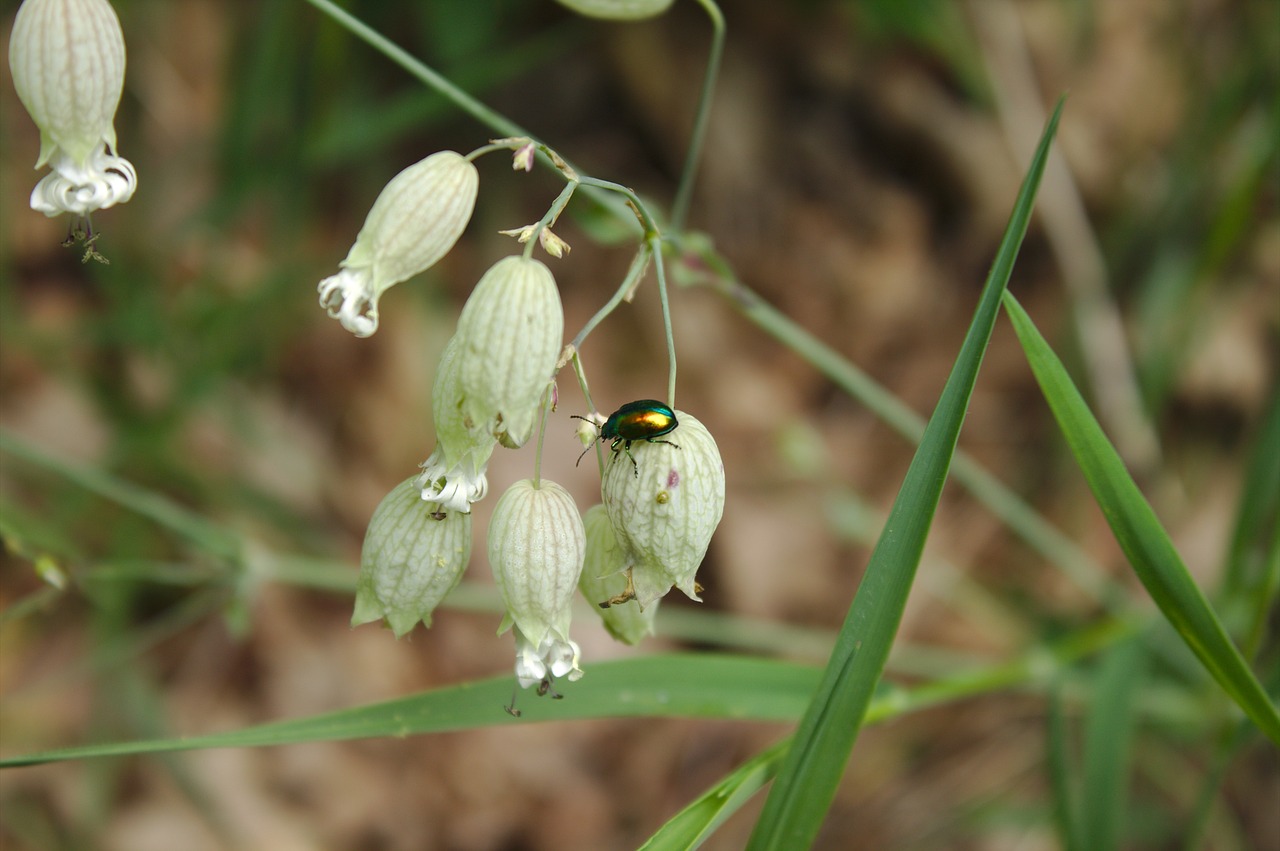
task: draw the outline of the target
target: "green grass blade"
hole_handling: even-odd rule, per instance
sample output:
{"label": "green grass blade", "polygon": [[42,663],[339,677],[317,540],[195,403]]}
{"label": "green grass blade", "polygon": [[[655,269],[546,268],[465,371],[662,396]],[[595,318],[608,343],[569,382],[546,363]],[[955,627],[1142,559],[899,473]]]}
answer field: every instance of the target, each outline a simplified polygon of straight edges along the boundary
{"label": "green grass blade", "polygon": [[581,682],[563,686],[564,700],[539,699],[529,691],[519,697],[520,720],[503,711],[511,699],[514,680],[510,675],[438,689],[399,699],[302,718],[269,723],[235,731],[198,736],[76,747],[0,759],[0,767],[14,767],[62,760],[207,748],[266,746],[388,736],[397,737],[517,723],[611,717],[699,717],[789,721],[799,716],[812,694],[818,678],[818,669],[793,663],[738,656],[678,654],[611,661],[590,666]]}
{"label": "green grass blade", "polygon": [[1016,299],[1006,293],[1005,306],[1040,387],[1090,487],[1130,565],[1164,615],[1209,672],[1263,732],[1274,742],[1280,743],[1280,716],[1188,571],[1155,514],[1135,484],[1062,365]]}
{"label": "green grass blade", "polygon": [[810,846],[824,818],[870,704],[891,648],[947,475],[967,406],[1030,215],[1049,149],[1062,109],[1060,100],[1044,132],[1013,211],[966,338],[867,567],[817,692],[798,728],[794,742],[774,784],[749,846],[753,849],[796,849]]}
{"label": "green grass blade", "polygon": [[1122,846],[1122,830],[1126,817],[1132,736],[1135,719],[1135,694],[1142,674],[1143,658],[1140,644],[1131,638],[1109,650],[1095,679],[1092,704],[1088,715],[1085,746],[1081,828],[1083,835],[1082,847],[1096,851],[1114,851]]}
{"label": "green grass blade", "polygon": [[640,851],[686,851],[700,847],[718,827],[773,778],[791,742],[789,738],[770,747],[727,776],[692,802],[670,820],[640,847]]}
{"label": "green grass blade", "polygon": [[1055,682],[1049,693],[1047,725],[1047,765],[1053,801],[1053,816],[1058,830],[1062,848],[1066,851],[1086,851],[1081,839],[1080,823],[1074,784],[1072,776],[1071,748],[1063,697],[1061,683]]}

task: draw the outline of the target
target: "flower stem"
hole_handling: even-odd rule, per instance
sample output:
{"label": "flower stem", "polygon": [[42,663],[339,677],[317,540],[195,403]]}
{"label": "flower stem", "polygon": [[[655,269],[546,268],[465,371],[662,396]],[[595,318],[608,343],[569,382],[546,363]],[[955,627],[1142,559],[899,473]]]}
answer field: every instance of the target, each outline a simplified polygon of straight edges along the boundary
{"label": "flower stem", "polygon": [[653,255],[666,338],[669,370],[667,402],[668,406],[674,410],[677,365],[664,260],[662,254],[661,237],[654,232],[649,238],[648,244]]}
{"label": "flower stem", "polygon": [[684,230],[710,116],[710,110],[722,57],[726,33],[726,24],[720,9],[713,0],[698,0],[711,21],[713,29],[712,39],[693,129],[680,181],[673,205],[670,222],[672,231],[677,232]]}

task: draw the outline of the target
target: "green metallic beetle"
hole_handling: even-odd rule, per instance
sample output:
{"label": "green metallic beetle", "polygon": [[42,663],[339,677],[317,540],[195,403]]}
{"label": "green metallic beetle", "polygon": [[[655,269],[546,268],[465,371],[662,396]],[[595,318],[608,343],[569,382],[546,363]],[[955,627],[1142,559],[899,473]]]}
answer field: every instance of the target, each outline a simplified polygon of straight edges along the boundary
{"label": "green metallic beetle", "polygon": [[656,400],[644,399],[625,404],[609,416],[602,426],[587,418],[576,415],[571,416],[597,425],[598,433],[580,456],[578,462],[599,440],[611,440],[610,450],[616,455],[621,444],[622,450],[632,462],[637,477],[638,465],[630,451],[633,441],[643,440],[650,443],[663,443],[680,449],[673,441],[657,439],[677,429],[678,421],[672,408]]}

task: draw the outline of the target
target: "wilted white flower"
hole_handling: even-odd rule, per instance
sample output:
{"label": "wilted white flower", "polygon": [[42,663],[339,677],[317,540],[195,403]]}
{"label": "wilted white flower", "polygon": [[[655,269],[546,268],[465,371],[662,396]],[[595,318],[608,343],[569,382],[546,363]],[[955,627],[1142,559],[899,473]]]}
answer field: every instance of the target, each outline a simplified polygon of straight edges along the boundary
{"label": "wilted white flower", "polygon": [[674,0],[557,0],[563,5],[585,16],[613,20],[638,20],[658,15],[665,11]]}
{"label": "wilted white flower", "polygon": [[549,637],[568,642],[572,600],[582,568],[585,544],[582,520],[571,495],[560,485],[543,478],[538,484],[531,480],[516,481],[503,495],[494,509],[488,531],[488,556],[506,611],[499,634],[514,624],[533,647],[540,649]]}
{"label": "wilted white flower", "polygon": [[318,287],[320,304],[348,330],[360,338],[372,335],[378,327],[378,301],[384,290],[429,268],[451,250],[469,222],[478,192],[478,172],[472,163],[454,151],[439,151],[398,173],[379,194],[338,274],[322,280]]}
{"label": "wilted white flower", "polygon": [[725,494],[724,468],[715,441],[703,425],[690,414],[676,410],[677,429],[662,436],[666,442],[635,441],[631,448],[635,468],[620,451],[605,468],[602,483],[603,502],[617,538],[631,560],[636,599],[646,608],[674,585],[694,600],[698,599],[695,575],[723,513]]}
{"label": "wilted white flower", "polygon": [[631,645],[637,644],[646,636],[654,633],[654,621],[660,600],[655,599],[644,607],[624,600],[630,581],[627,570],[632,565],[630,556],[618,541],[605,507],[599,504],[589,509],[583,518],[586,546],[583,570],[579,582],[579,589],[588,600],[595,604],[607,630],[615,639]]}
{"label": "wilted white flower", "polygon": [[459,343],[456,335],[446,346],[437,370],[432,397],[433,417],[437,435],[437,446],[429,458],[421,465],[423,470],[418,479],[422,500],[441,504],[449,510],[468,512],[471,504],[482,499],[487,490],[486,468],[496,444],[495,437],[463,413],[464,397],[459,378]]}
{"label": "wilted white flower", "polygon": [[50,217],[67,211],[81,217],[129,200],[137,185],[137,174],[132,164],[118,156],[114,117],[123,89],[126,60],[124,38],[117,15],[107,0],[25,0],[16,16],[10,42],[10,66],[17,94],[41,132],[41,146],[36,169],[48,164],[53,171],[41,179],[31,194],[30,207]]}
{"label": "wilted white flower", "polygon": [[351,622],[352,627],[383,618],[398,638],[408,632],[421,620],[428,628],[431,624],[432,612],[461,579],[471,554],[471,515],[421,500],[416,476],[401,483],[386,496],[376,509],[367,529],[362,551],[355,606]]}
{"label": "wilted white flower", "polygon": [[550,382],[561,347],[564,321],[562,306],[554,278],[548,268],[537,260],[516,255],[501,259],[484,274],[466,303],[459,318],[457,335],[463,418],[498,438],[503,445],[514,448],[523,445],[532,433],[543,395]]}

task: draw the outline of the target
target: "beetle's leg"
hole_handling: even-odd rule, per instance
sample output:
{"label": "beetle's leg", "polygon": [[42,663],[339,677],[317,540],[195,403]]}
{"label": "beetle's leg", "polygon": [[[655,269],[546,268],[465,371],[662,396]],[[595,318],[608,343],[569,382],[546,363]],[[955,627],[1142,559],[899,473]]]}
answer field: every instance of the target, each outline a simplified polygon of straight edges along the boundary
{"label": "beetle's leg", "polygon": [[651,443],[660,443],[668,445],[678,449],[680,448],[678,444],[676,444],[672,441],[661,439],[651,438],[646,440]]}

